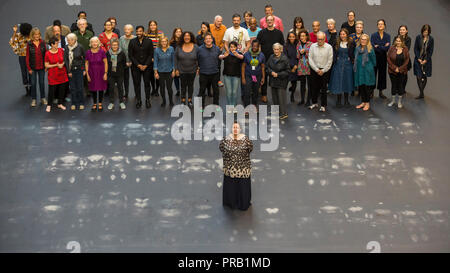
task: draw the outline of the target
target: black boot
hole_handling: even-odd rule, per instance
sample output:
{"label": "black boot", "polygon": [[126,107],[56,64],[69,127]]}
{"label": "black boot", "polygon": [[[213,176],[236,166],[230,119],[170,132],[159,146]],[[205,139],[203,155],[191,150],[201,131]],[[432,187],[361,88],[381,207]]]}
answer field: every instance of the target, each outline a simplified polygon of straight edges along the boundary
{"label": "black boot", "polygon": [[337,97],[336,103],[336,107],[338,107],[338,108],[342,106],[342,94],[338,94]]}
{"label": "black boot", "polygon": [[347,107],[351,106],[350,102],[349,101],[349,95],[348,93],[344,93],[344,106]]}
{"label": "black boot", "polygon": [[175,95],[177,96],[180,96],[180,91],[178,89]]}
{"label": "black boot", "polygon": [[148,110],[151,106],[150,99],[146,99],[146,107]]}
{"label": "black boot", "polygon": [[294,103],[295,101],[294,94],[295,90],[291,91],[290,99],[291,103]]}
{"label": "black boot", "polygon": [[383,90],[379,90],[379,97],[383,99],[386,99],[387,97],[383,95]]}
{"label": "black boot", "polygon": [[141,100],[137,100],[136,105],[136,109],[140,109],[142,106],[142,101]]}
{"label": "black boot", "polygon": [[26,92],[25,96],[31,96],[31,87],[29,86],[24,87],[26,88]]}
{"label": "black boot", "polygon": [[423,99],[424,97],[424,92],[422,91],[420,91],[420,95],[415,98],[416,99]]}

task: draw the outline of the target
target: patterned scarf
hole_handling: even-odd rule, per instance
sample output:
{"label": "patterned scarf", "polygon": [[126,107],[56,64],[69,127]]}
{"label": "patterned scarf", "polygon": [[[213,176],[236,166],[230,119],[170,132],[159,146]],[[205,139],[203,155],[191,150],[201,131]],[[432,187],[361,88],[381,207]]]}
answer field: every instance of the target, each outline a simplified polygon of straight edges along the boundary
{"label": "patterned scarf", "polygon": [[[302,45],[302,42],[299,42],[298,45],[298,51],[301,51],[302,49],[306,49],[306,47],[307,43],[306,43]],[[306,54],[302,54],[302,60],[304,67],[307,67],[307,63]]]}
{"label": "patterned scarf", "polygon": [[357,61],[358,56],[362,54],[362,66],[364,67],[366,63],[368,60],[368,52],[367,47],[363,49],[362,51],[361,46],[359,46],[356,51],[355,60],[353,68],[354,72],[356,72],[357,63],[356,59]]}
{"label": "patterned scarf", "polygon": [[73,55],[73,51],[78,45],[78,44],[76,41],[75,44],[72,46],[68,45],[69,53],[69,68],[73,67],[72,66],[72,62],[74,57]]}
{"label": "patterned scarf", "polygon": [[112,72],[116,72],[117,66],[117,61],[118,57],[117,57],[121,52],[121,48],[119,47],[118,51],[114,52],[111,47],[109,50],[110,56],[111,56],[112,68]]}

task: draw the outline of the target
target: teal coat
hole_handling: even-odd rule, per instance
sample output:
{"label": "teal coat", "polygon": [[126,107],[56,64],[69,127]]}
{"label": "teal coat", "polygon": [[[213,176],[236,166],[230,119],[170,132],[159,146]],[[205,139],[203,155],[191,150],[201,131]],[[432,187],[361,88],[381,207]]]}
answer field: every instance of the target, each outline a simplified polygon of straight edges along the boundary
{"label": "teal coat", "polygon": [[375,54],[374,49],[368,54],[368,60],[363,68],[362,63],[362,55],[358,55],[357,59],[356,56],[357,55],[356,51],[359,47],[358,46],[355,50],[355,56],[356,70],[354,73],[354,81],[355,87],[362,86],[360,85],[374,86],[376,82],[375,79],[375,73],[374,68],[376,65],[376,58]]}

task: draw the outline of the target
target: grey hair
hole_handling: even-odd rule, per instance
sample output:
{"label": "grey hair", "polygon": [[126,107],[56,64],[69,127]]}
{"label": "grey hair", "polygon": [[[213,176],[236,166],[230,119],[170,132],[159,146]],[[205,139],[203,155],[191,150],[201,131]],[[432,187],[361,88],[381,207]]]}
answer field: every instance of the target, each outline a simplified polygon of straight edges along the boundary
{"label": "grey hair", "polygon": [[120,42],[118,38],[112,38],[110,42],[111,46],[113,43],[119,43],[120,45]]}
{"label": "grey hair", "polygon": [[273,49],[278,48],[282,51],[283,51],[283,45],[279,44],[281,43],[276,43],[274,44],[273,45]]}
{"label": "grey hair", "polygon": [[98,37],[96,36],[95,36],[91,38],[89,42],[89,47],[92,47],[92,43],[93,41],[97,41],[99,43],[99,47],[101,43]]}
{"label": "grey hair", "polygon": [[331,23],[335,25],[336,25],[336,21],[332,18],[330,18],[326,20],[327,24]]}
{"label": "grey hair", "polygon": [[70,33],[66,36],[67,40],[73,40],[77,41],[77,37],[74,33]]}
{"label": "grey hair", "polygon": [[219,18],[222,19],[223,19],[221,15],[216,15],[214,19],[214,21],[218,20]]}
{"label": "grey hair", "polygon": [[124,27],[124,29],[128,27],[129,27],[133,30],[134,30],[134,26],[131,24],[126,24]]}
{"label": "grey hair", "polygon": [[84,22],[87,23],[87,20],[83,18],[78,20],[77,21],[77,25],[79,25],[79,24]]}
{"label": "grey hair", "polygon": [[318,31],[320,32],[316,32],[318,33],[316,34],[318,38],[320,34],[321,35],[322,35],[326,37],[326,35],[323,31]]}

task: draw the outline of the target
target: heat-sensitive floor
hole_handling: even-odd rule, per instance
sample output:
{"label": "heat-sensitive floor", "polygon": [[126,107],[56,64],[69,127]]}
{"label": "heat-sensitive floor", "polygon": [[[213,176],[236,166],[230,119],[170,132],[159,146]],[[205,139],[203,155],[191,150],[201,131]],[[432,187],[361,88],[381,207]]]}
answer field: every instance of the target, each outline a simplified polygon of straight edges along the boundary
{"label": "heat-sensitive floor", "polygon": [[[411,71],[403,109],[389,108],[383,100],[376,98],[371,111],[364,113],[353,108],[335,108],[335,97],[330,95],[328,112],[322,113],[289,103],[289,119],[280,123],[280,142],[277,151],[263,152],[258,148],[262,141],[254,141],[251,208],[247,212],[231,211],[222,207],[222,188],[221,157],[217,140],[193,141],[174,141],[171,136],[171,126],[178,119],[170,117],[170,109],[159,107],[160,99],[154,97],[152,109],[135,110],[132,98],[126,111],[116,110],[99,113],[72,111],[45,113],[43,106],[30,110],[30,99],[23,96],[17,60],[6,43],[10,36],[10,28],[2,28],[0,75],[2,98],[0,102],[0,252],[9,252],[113,252],[367,252],[371,251],[392,252],[448,252],[450,248],[449,210],[450,206],[449,165],[448,80],[449,37],[442,34],[448,26],[449,5],[443,1],[407,1],[408,11],[422,10],[424,14],[409,18],[391,17],[402,4],[382,1],[380,6],[370,6],[364,1],[315,1],[316,5],[286,1],[286,5],[273,3],[280,17],[286,18],[286,29],[295,15],[302,15],[309,26],[315,12],[321,21],[333,15],[338,22],[345,20],[346,9],[355,9],[359,17],[367,21],[367,32],[374,32],[376,18],[383,16],[388,19],[388,31],[394,33],[398,24],[407,23],[412,36],[416,35],[422,23],[431,23],[436,41],[433,74],[426,90],[427,99],[423,101],[413,100],[418,91]],[[224,24],[229,25],[232,12],[249,9],[254,1],[245,1],[232,8],[223,2],[189,4],[189,16],[180,11],[188,5],[180,1],[135,1],[134,7],[121,8],[120,1],[108,1],[110,5],[100,10],[97,3],[82,1],[82,6],[68,6],[65,0],[50,6],[53,1],[42,1],[39,5],[25,1],[3,1],[0,7],[0,25],[7,26],[27,20],[42,28],[53,21],[55,11],[64,24],[71,24],[80,8],[86,10],[95,29],[100,29],[103,19],[116,14],[120,26],[127,22],[144,24],[154,15],[167,33],[177,24],[196,30],[204,14],[194,6],[206,5],[214,12],[206,17],[212,19],[216,13],[224,15]],[[37,13],[21,10],[25,3],[36,8]],[[258,18],[263,16],[263,4],[255,12]],[[333,5],[333,13],[320,9],[326,5]],[[225,106],[225,93],[221,88],[221,105]],[[169,13],[170,7],[179,7],[175,14]],[[351,99],[353,106],[360,101],[356,98]],[[158,7],[158,13],[151,11],[150,7]],[[36,16],[41,11],[47,18]],[[299,7],[295,14],[290,7]],[[169,20],[164,14],[177,17]],[[147,7],[148,15],[142,12]]]}

